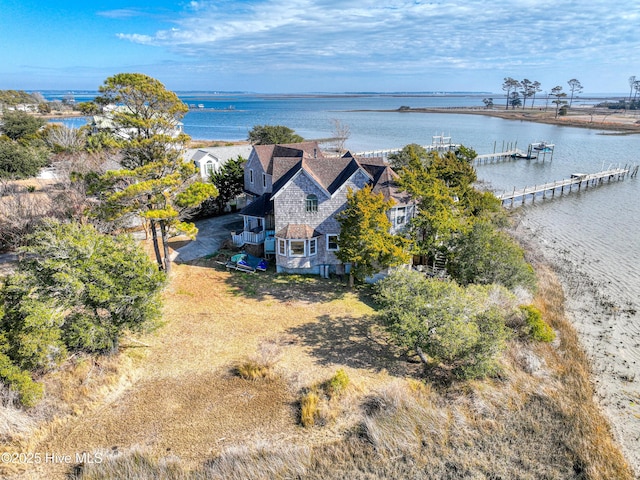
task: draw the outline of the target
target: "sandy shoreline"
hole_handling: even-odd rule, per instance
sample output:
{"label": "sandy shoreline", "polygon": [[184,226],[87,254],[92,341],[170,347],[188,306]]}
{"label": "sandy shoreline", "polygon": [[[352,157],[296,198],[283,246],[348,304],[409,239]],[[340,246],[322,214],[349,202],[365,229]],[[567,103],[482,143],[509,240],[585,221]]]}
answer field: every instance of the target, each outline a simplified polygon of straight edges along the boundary
{"label": "sandy shoreline", "polygon": [[507,120],[535,122],[563,126],[594,129],[619,134],[633,134],[640,133],[640,111],[632,111],[628,112],[591,107],[579,107],[569,110],[568,115],[555,117],[555,112],[551,107],[546,111],[535,108],[508,110],[501,110],[497,107],[490,109],[479,107],[450,107],[446,108],[412,108],[399,110],[378,110],[382,112],[396,112],[408,114],[419,113],[464,114],[490,116]]}
{"label": "sandy shoreline", "polygon": [[634,470],[636,478],[640,477],[640,314],[636,299],[625,299],[609,285],[606,277],[598,278],[582,269],[579,259],[571,258],[561,244],[543,234],[538,226],[528,221],[525,213],[520,218],[514,233],[532,257],[542,257],[541,261],[551,266],[558,276],[564,290],[566,315],[576,329],[583,347],[591,360],[592,376],[598,403],[609,420],[616,439],[619,443],[627,460]]}

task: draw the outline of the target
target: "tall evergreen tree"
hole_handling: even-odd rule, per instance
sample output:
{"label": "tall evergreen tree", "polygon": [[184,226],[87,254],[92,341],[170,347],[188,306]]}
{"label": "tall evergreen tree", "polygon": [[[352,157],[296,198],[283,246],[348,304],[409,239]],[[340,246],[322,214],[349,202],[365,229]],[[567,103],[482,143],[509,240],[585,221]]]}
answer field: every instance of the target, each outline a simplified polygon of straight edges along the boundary
{"label": "tall evergreen tree", "polygon": [[[200,182],[194,165],[183,161],[182,155],[189,136],[176,132],[179,122],[188,109],[175,93],[169,91],[157,80],[142,74],[123,73],[108,78],[100,89],[102,96],[96,100],[101,105],[117,105],[111,112],[113,123],[126,138],[123,145],[124,163],[126,169],[107,173],[94,182],[92,191],[99,193],[102,203],[98,209],[99,215],[108,220],[120,219],[129,215],[136,215],[149,223],[158,266],[169,274],[170,264],[168,241],[171,228],[192,236],[198,231],[192,223],[183,221],[188,212],[209,198],[217,196],[217,191],[212,184]],[[163,250],[162,254],[156,228],[160,228]]]}

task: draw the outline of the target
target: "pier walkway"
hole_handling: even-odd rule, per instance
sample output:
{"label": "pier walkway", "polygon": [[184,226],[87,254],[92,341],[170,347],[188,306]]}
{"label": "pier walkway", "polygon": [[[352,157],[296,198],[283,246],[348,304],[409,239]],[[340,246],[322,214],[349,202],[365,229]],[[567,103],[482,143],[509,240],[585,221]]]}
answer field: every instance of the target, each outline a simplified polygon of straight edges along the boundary
{"label": "pier walkway", "polygon": [[553,198],[558,190],[561,196],[566,191],[570,192],[576,188],[579,192],[583,186],[586,188],[604,183],[604,181],[621,180],[628,176],[634,178],[638,172],[638,166],[632,167],[626,166],[622,168],[612,168],[600,172],[589,174],[573,174],[570,178],[540,185],[536,185],[518,190],[514,188],[512,192],[499,195],[496,196],[504,204],[509,202],[512,207],[516,199],[520,199],[523,205],[528,197],[534,202],[537,194],[542,194],[543,199],[550,195]]}

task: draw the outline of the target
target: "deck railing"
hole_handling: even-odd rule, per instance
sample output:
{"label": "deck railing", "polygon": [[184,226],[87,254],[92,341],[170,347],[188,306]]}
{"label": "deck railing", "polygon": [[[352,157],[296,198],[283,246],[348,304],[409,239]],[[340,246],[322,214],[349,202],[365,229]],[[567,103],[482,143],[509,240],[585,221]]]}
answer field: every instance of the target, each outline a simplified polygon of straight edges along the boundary
{"label": "deck railing", "polygon": [[258,232],[256,233],[248,231],[244,231],[237,233],[232,233],[232,241],[235,246],[241,246],[245,244],[253,244],[255,245],[263,243],[265,239],[265,231]]}

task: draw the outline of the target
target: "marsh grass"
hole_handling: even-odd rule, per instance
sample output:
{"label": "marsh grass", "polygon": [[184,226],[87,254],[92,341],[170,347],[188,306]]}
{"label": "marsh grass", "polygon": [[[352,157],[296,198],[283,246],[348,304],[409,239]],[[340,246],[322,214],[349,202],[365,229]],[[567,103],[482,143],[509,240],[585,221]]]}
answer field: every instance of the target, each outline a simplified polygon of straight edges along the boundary
{"label": "marsh grass", "polygon": [[[170,373],[172,382],[157,381],[165,389],[135,390],[146,413],[150,405],[163,406],[172,398],[173,403],[143,441],[144,447],[122,447],[119,454],[108,454],[102,464],[85,465],[76,472],[79,479],[133,478],[142,479],[261,479],[296,478],[328,480],[397,478],[430,479],[540,479],[631,480],[634,476],[614,441],[607,423],[594,401],[587,358],[570,323],[564,318],[562,291],[552,274],[540,267],[540,289],[532,302],[558,334],[555,342],[541,343],[512,338],[503,360],[499,378],[441,385],[429,378],[402,378],[415,371],[400,355],[383,363],[352,362],[352,356],[334,357],[325,365],[318,360],[325,358],[300,339],[305,332],[315,332],[309,339],[329,342],[336,333],[334,320],[364,321],[371,309],[352,294],[334,294],[334,284],[301,277],[289,286],[282,277],[274,285],[255,280],[257,295],[238,304],[236,297],[216,291],[211,299],[174,294],[168,298],[170,307],[176,312],[166,327],[173,351],[166,349],[160,341],[151,371],[161,379]],[[248,351],[254,352],[248,359],[271,365],[279,380],[247,382],[234,377],[220,380],[231,364]],[[202,275],[204,282],[236,282],[234,274],[188,269],[176,269],[184,278],[182,288],[198,288],[194,275]],[[357,340],[357,352],[379,352],[381,339],[349,328],[345,338]],[[348,376],[348,386],[332,397],[326,390],[341,368]],[[213,419],[226,415],[226,423],[216,423],[217,432],[203,441],[198,437],[210,434]],[[304,417],[313,420],[313,428],[303,427],[303,397],[307,395]],[[162,435],[171,440],[171,454],[167,454]],[[87,378],[87,366],[81,366],[77,378]],[[186,438],[187,432],[202,424],[196,436]],[[233,441],[216,443],[222,432]],[[150,403],[143,395],[157,395],[157,403]],[[246,435],[233,437],[240,428],[248,429]],[[129,427],[119,418],[119,432]],[[522,355],[528,358],[529,367],[523,366]],[[179,436],[169,437],[173,431],[185,431]],[[280,423],[262,420],[278,417]],[[135,423],[144,429],[148,422]]]}
{"label": "marsh grass", "polygon": [[319,405],[320,401],[320,398],[317,392],[313,390],[302,394],[300,401],[300,421],[303,427],[309,428],[315,425],[320,413]]}

